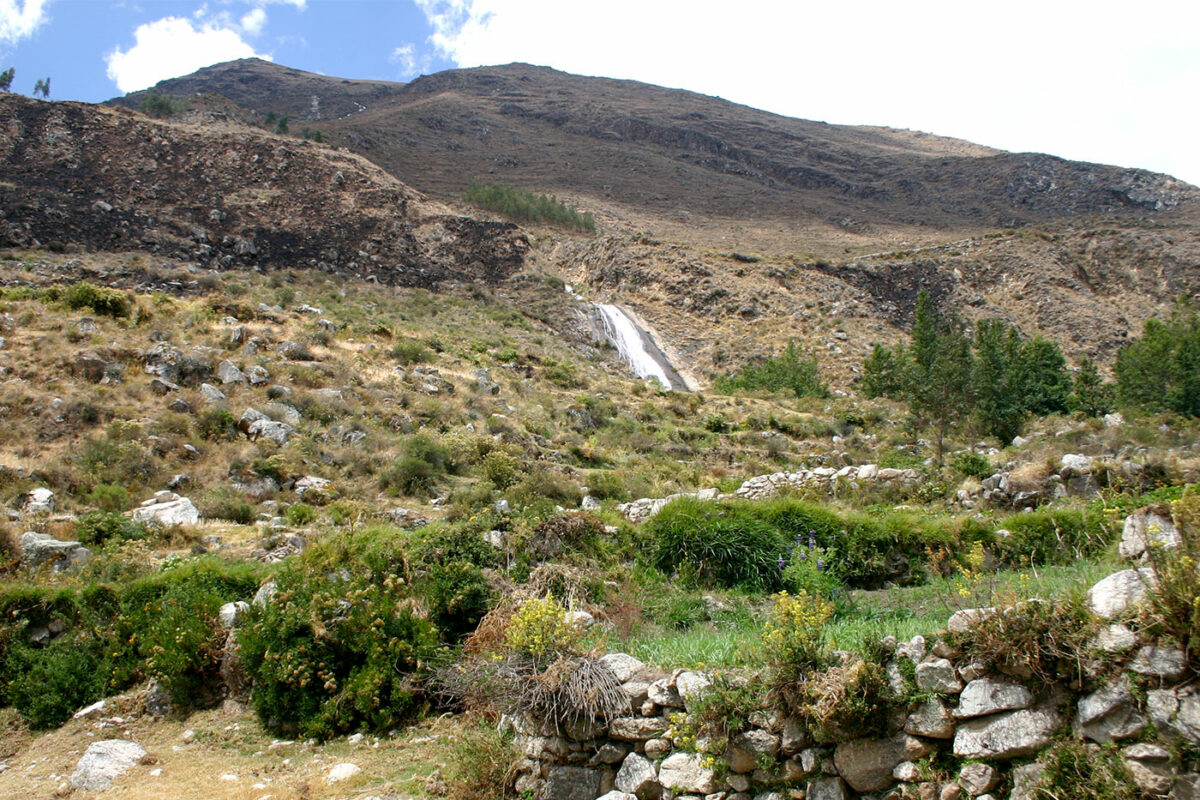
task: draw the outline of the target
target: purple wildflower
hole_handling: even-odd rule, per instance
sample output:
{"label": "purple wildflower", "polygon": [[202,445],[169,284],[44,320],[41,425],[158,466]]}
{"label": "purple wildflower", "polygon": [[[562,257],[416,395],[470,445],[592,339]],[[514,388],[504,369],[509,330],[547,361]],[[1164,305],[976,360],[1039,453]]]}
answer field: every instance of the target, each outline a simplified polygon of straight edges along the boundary
{"label": "purple wildflower", "polygon": [[824,567],[824,563],[822,558],[818,558],[817,565],[817,569],[818,571],[822,571]]}

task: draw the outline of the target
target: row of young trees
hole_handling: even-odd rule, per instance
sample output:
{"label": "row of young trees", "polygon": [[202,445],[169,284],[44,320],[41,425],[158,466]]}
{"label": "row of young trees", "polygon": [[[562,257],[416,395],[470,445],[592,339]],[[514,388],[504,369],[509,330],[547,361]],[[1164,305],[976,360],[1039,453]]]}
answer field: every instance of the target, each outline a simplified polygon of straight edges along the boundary
{"label": "row of young trees", "polygon": [[906,401],[917,421],[935,431],[937,461],[941,462],[945,436],[959,425],[971,420],[981,432],[1007,442],[1019,434],[1029,417],[1079,410],[1092,415],[1106,413],[1111,407],[1110,390],[1104,385],[1094,364],[1085,359],[1073,380],[1067,369],[1065,359],[1058,345],[1040,336],[1024,342],[1015,327],[1000,320],[984,320],[971,336],[961,318],[937,313],[928,294],[922,291],[918,299],[910,344],[889,348],[877,344],[863,366],[862,390],[867,397],[888,397]]}
{"label": "row of young trees", "polygon": [[972,335],[958,316],[938,313],[927,293],[919,294],[910,343],[890,348],[877,344],[863,366],[862,391],[867,397],[887,397],[906,401],[917,423],[935,430],[937,458],[941,463],[945,434],[960,425],[971,421],[980,432],[1008,442],[1018,435],[1029,418],[1057,413],[1080,412],[1092,417],[1107,413],[1117,406],[1150,412],[1170,412],[1200,417],[1200,313],[1192,299],[1181,297],[1167,320],[1149,319],[1140,337],[1119,351],[1114,367],[1115,385],[1104,382],[1095,363],[1084,357],[1072,378],[1058,344],[1041,337],[1023,341],[1017,328],[998,319],[980,321]]}

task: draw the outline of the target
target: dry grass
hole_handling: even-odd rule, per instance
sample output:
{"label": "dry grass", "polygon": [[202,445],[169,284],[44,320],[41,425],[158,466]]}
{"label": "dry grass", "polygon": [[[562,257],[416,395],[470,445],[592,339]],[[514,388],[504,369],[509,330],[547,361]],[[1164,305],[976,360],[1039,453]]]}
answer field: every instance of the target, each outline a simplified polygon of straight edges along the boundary
{"label": "dry grass", "polygon": [[[103,797],[127,800],[160,800],[165,797],[204,798],[208,800],[259,800],[268,794],[275,800],[323,800],[380,795],[402,798],[428,798],[427,779],[436,771],[453,764],[456,742],[474,732],[465,728],[470,722],[443,717],[428,720],[391,737],[365,737],[355,745],[342,738],[319,745],[302,742],[280,743],[263,730],[251,712],[216,709],[194,714],[183,720],[141,717],[125,725],[100,726],[96,721],[72,721],[55,731],[32,738],[6,723],[7,713],[0,721],[8,769],[0,774],[0,798],[53,798],[66,782],[89,744],[107,738],[126,738],[140,743],[157,761],[134,767],[103,793]],[[351,780],[331,785],[325,780],[333,764],[352,762],[363,770]],[[91,793],[74,792],[73,797],[92,797]]]}

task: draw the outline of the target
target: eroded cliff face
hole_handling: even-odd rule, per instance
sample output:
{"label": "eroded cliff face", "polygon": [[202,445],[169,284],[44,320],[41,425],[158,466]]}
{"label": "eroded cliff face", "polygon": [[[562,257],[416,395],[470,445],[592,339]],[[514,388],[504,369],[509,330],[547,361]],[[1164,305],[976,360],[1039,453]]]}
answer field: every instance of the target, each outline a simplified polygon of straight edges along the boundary
{"label": "eroded cliff face", "polygon": [[362,158],[306,142],[228,126],[193,127],[154,121],[129,112],[75,103],[44,103],[11,94],[0,98],[0,246],[123,251],[142,250],[216,269],[302,267],[401,285],[430,286],[446,280],[497,281],[522,267],[529,242],[515,225],[461,216],[431,201]]}

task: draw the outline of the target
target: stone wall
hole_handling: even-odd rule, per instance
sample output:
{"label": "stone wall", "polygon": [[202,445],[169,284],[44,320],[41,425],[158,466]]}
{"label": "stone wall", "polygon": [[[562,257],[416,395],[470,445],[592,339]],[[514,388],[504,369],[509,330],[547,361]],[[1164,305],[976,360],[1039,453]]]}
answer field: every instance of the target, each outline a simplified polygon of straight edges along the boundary
{"label": "stone wall", "polygon": [[[1064,736],[1095,745],[1112,743],[1143,796],[1200,800],[1200,779],[1188,757],[1200,744],[1200,695],[1182,650],[1146,639],[1119,621],[1145,596],[1145,585],[1155,578],[1144,560],[1147,545],[1173,547],[1179,539],[1169,520],[1148,509],[1128,518],[1120,552],[1141,565],[1101,580],[1089,593],[1090,608],[1101,622],[1082,672],[1048,684],[1012,668],[1006,672],[967,659],[951,645],[952,636],[883,642],[889,683],[898,695],[922,698],[891,714],[886,733],[879,737],[820,743],[799,721],[776,713],[752,715],[749,728],[733,737],[716,763],[681,736],[679,719],[714,683],[710,672],[653,670],[627,654],[608,654],[601,659],[618,678],[629,700],[628,713],[610,721],[569,725],[565,730],[528,718],[514,721],[522,754],[516,788],[537,800],[844,800],[849,798],[945,800],[1032,800],[1042,767],[1038,760]],[[947,621],[947,634],[961,633],[1005,609],[960,610]],[[934,774],[916,762],[937,755],[955,769]]]}

